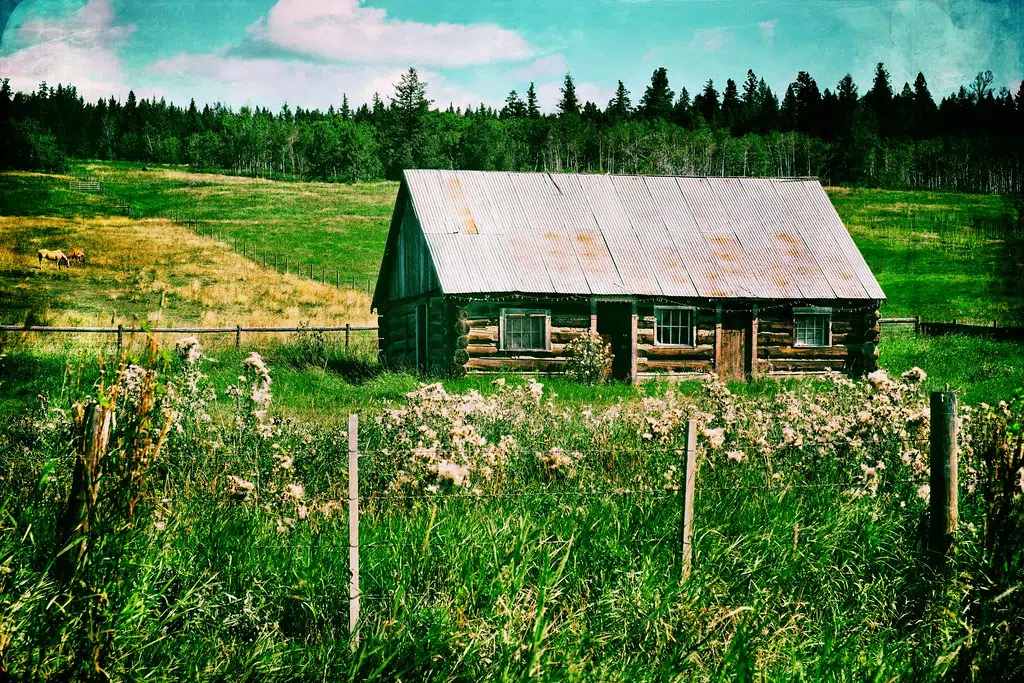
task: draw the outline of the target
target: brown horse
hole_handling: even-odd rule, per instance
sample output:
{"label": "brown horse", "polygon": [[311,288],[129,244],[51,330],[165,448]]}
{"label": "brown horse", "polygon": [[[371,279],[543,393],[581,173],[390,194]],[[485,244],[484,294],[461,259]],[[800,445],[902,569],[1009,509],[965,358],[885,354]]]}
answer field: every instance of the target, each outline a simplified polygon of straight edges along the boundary
{"label": "brown horse", "polygon": [[40,249],[37,255],[40,268],[41,267],[44,259],[56,262],[59,271],[62,263],[67,266],[70,266],[70,262],[67,256],[60,250],[50,250]]}
{"label": "brown horse", "polygon": [[76,247],[77,248],[72,248],[68,254],[68,258],[70,262],[80,263],[84,263],[86,260],[86,254],[84,249]]}

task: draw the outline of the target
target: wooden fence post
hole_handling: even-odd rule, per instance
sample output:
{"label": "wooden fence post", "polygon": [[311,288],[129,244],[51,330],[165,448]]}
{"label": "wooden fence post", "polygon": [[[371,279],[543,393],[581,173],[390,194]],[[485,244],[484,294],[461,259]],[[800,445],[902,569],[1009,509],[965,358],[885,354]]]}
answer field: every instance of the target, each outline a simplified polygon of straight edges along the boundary
{"label": "wooden fence post", "polygon": [[235,344],[236,350],[240,349],[241,333],[241,329],[240,325],[236,325],[235,334]]}
{"label": "wooden fence post", "polygon": [[358,415],[354,413],[349,415],[348,491],[349,533],[349,568],[350,572],[349,591],[349,631],[352,637],[351,644],[353,651],[359,646],[358,624],[360,609],[359,568],[359,507],[358,486]]}
{"label": "wooden fence post", "polygon": [[118,323],[117,332],[117,351],[119,355],[122,351],[123,339],[123,325]]}
{"label": "wooden fence post", "polygon": [[345,350],[348,354],[350,343],[350,335],[351,327],[350,323],[346,323],[345,328]]}
{"label": "wooden fence post", "polygon": [[336,288],[340,288],[340,272],[339,268],[336,267],[336,276],[335,280]]}
{"label": "wooden fence post", "polygon": [[930,447],[930,548],[937,556],[945,556],[951,548],[958,521],[958,432],[957,393],[949,391],[931,392],[930,401],[930,420],[931,424]]}
{"label": "wooden fence post", "polygon": [[915,316],[914,330],[915,336],[920,335],[920,328],[921,320],[920,315]]}
{"label": "wooden fence post", "polygon": [[310,279],[314,279],[313,271],[314,265],[311,261],[310,266]]}
{"label": "wooden fence post", "polygon": [[683,581],[687,581],[691,573],[692,565],[693,504],[696,472],[696,421],[692,419],[687,421],[686,452],[682,507],[682,575]]}
{"label": "wooden fence post", "polygon": [[279,269],[279,254],[275,252],[275,260],[274,258],[275,270],[276,272],[280,272]]}

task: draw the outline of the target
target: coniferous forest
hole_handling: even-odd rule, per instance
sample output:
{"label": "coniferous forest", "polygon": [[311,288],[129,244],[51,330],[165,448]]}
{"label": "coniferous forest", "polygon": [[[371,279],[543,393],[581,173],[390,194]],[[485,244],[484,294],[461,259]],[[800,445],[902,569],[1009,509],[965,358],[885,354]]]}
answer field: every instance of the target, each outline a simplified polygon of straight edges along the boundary
{"label": "coniferous forest", "polygon": [[991,71],[979,72],[973,81],[936,101],[923,74],[898,87],[880,62],[870,86],[860,86],[848,75],[823,90],[809,72],[801,71],[780,96],[751,70],[740,84],[730,78],[722,89],[710,79],[699,91],[673,90],[666,68],[658,68],[642,93],[630,93],[620,80],[614,96],[607,104],[580,101],[571,75],[566,75],[556,113],[541,113],[532,82],[524,93],[510,91],[503,107],[432,108],[426,82],[410,67],[392,93],[354,107],[344,95],[326,111],[284,105],[277,113],[261,107],[197,106],[142,99],[84,101],[73,85],[40,85],[34,93],[13,92],[6,80],[0,88],[0,135],[5,142],[0,167],[64,171],[70,157],[188,165],[193,168],[264,177],[353,182],[398,177],[403,168],[452,168],[490,170],[531,170],[690,175],[818,176],[826,183],[998,193],[1020,193],[1024,169],[1024,81],[1014,95],[1006,88],[994,91]]}

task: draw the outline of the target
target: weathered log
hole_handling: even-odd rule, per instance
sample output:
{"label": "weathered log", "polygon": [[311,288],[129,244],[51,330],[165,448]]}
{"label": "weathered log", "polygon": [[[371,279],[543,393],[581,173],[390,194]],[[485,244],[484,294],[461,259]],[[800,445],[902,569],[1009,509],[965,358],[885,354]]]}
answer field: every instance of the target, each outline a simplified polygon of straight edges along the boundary
{"label": "weathered log", "polygon": [[847,358],[850,354],[850,349],[844,346],[821,347],[807,346],[760,346],[758,350],[758,357],[770,359],[777,357],[788,358],[823,359]]}
{"label": "weathered log", "polygon": [[530,370],[543,371],[560,371],[565,363],[565,358],[535,358],[523,357],[509,358],[505,357],[493,358],[481,358],[475,357],[469,359],[465,366],[468,370],[493,370],[526,371]]}
{"label": "weathered log", "polygon": [[498,326],[490,326],[488,327],[473,327],[466,336],[470,344],[475,344],[485,342],[492,342],[496,344],[499,340]]}
{"label": "weathered log", "polygon": [[638,372],[641,371],[649,372],[658,370],[669,371],[677,370],[682,371],[693,371],[705,369],[710,369],[712,363],[708,360],[653,360],[645,358],[637,358],[637,364]]}
{"label": "weathered log", "polygon": [[711,360],[713,357],[714,349],[712,344],[690,347],[668,346],[649,344],[637,344],[637,352],[639,357],[671,359],[670,358],[701,360]]}
{"label": "weathered log", "polygon": [[768,366],[770,372],[795,372],[806,371],[843,370],[846,366],[847,361],[842,359],[822,360],[787,359],[785,360],[770,360]]}

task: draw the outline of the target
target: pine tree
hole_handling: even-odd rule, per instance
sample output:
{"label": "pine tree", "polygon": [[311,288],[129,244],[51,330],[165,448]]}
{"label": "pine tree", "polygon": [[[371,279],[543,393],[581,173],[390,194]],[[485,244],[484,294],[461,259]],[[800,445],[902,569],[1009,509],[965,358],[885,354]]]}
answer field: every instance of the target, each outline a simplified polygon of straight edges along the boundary
{"label": "pine tree", "polygon": [[680,91],[679,95],[673,107],[673,121],[681,127],[689,129],[694,127],[694,117],[689,92],[684,86]]}
{"label": "pine tree", "polygon": [[710,126],[714,126],[718,125],[720,114],[720,107],[718,99],[718,91],[716,90],[712,79],[708,79],[701,93],[694,98],[694,108],[703,117],[705,122]]}
{"label": "pine tree", "polygon": [[505,104],[500,113],[500,119],[523,118],[526,114],[526,106],[518,95],[517,90],[511,90],[506,98]]}
{"label": "pine tree", "polygon": [[670,89],[666,68],[660,67],[653,72],[650,85],[646,88],[638,107],[638,114],[643,118],[649,120],[661,119],[669,121],[672,117],[674,92]]}
{"label": "pine tree", "polygon": [[859,99],[857,86],[850,74],[846,74],[837,84],[836,88],[837,106],[837,114],[836,133],[840,138],[851,134],[855,115]]}
{"label": "pine tree", "polygon": [[628,91],[621,80],[619,80],[615,95],[609,102],[606,110],[606,114],[612,126],[624,120],[628,120],[632,113],[632,106]]}
{"label": "pine tree", "polygon": [[893,93],[889,78],[889,74],[881,61],[876,66],[872,88],[865,96],[866,102],[873,113],[880,133],[884,136],[888,136],[890,124]]}
{"label": "pine tree", "polygon": [[558,104],[558,110],[561,116],[571,115],[575,116],[579,114],[579,102],[576,93],[575,85],[570,73],[566,73],[563,85],[561,89],[562,96]]}
{"label": "pine tree", "polygon": [[403,75],[398,84],[395,84],[395,95],[392,101],[393,108],[398,112],[399,122],[406,135],[411,138],[419,129],[431,102],[426,97],[427,82],[421,81],[415,68],[411,67]]}
{"label": "pine tree", "polygon": [[737,84],[732,78],[726,80],[728,81],[726,87],[723,93],[721,109],[722,117],[722,126],[730,131],[734,130],[741,121],[742,105],[739,98]]}
{"label": "pine tree", "polygon": [[540,114],[535,87],[533,82],[531,82],[528,88],[527,95],[527,114],[529,118],[536,119],[540,117]]}
{"label": "pine tree", "polygon": [[813,77],[807,71],[800,71],[791,86],[794,95],[795,107],[793,111],[793,120],[796,131],[811,134],[816,134],[820,118],[821,94]]}
{"label": "pine tree", "polygon": [[781,126],[783,131],[791,131],[796,129],[797,111],[798,107],[794,88],[792,83],[787,87],[780,110]]}
{"label": "pine tree", "polygon": [[349,120],[352,116],[352,112],[347,96],[347,94],[343,93],[343,96],[341,108],[339,112],[343,120]]}

